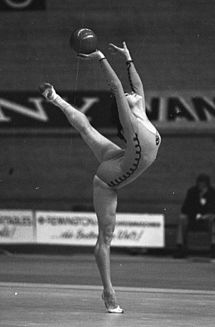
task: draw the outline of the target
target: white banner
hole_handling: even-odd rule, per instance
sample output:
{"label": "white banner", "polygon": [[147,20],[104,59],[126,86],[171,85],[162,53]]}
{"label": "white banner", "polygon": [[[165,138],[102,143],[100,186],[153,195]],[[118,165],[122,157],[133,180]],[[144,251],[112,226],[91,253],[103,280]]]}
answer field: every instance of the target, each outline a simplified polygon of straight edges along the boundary
{"label": "white banner", "polygon": [[30,243],[34,242],[34,231],[33,216],[33,212],[29,210],[0,210],[0,243]]}
{"label": "white banner", "polygon": [[[37,243],[56,244],[81,245],[94,246],[96,242],[98,233],[97,220],[95,213],[81,212],[44,212],[36,212]],[[119,213],[117,216],[117,221],[112,244],[113,246],[124,247],[164,247],[164,216],[160,214],[133,214],[135,213],[125,214]]]}

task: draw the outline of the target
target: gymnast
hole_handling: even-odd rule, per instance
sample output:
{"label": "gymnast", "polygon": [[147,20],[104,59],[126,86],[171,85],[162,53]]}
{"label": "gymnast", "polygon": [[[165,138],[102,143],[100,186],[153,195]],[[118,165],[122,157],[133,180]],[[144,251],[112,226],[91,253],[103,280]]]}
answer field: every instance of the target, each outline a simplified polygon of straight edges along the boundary
{"label": "gymnast", "polygon": [[40,86],[40,90],[45,99],[61,109],[71,124],[80,134],[83,139],[92,151],[99,162],[98,168],[93,180],[93,198],[94,206],[98,221],[98,237],[95,249],[95,255],[96,261],[100,274],[103,287],[102,297],[109,313],[124,313],[123,309],[119,306],[111,280],[110,257],[110,248],[116,222],[117,196],[118,190],[135,180],[139,176],[155,161],[161,141],[161,137],[155,127],[149,120],[146,113],[145,99],[143,86],[140,78],[136,70],[128,48],[124,41],[122,47],[110,44],[111,51],[117,53],[124,57],[128,73],[131,89],[131,93],[125,93],[121,82],[107,60],[103,53],[99,50],[87,55],[83,54],[77,55],[85,60],[90,60],[97,61],[100,65],[106,77],[107,81],[116,101],[119,119],[121,128],[120,133],[125,141],[123,147],[118,146],[99,133],[89,122],[86,116],[63,99],[56,93],[54,88],[50,83],[45,83]]}

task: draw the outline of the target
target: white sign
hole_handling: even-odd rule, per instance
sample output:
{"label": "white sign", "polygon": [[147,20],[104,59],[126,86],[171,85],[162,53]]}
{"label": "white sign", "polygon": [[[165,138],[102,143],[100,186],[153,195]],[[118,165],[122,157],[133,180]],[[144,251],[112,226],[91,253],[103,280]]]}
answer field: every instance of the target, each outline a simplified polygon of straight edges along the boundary
{"label": "white sign", "polygon": [[[98,230],[97,219],[95,213],[83,212],[44,212],[36,212],[37,243],[56,244],[81,245],[94,246],[97,240]],[[160,214],[126,214],[118,213],[116,221],[116,226],[112,243],[113,246],[124,247],[164,247],[164,216]]]}
{"label": "white sign", "polygon": [[34,231],[33,216],[33,212],[29,210],[0,210],[0,243],[30,243],[34,242]]}

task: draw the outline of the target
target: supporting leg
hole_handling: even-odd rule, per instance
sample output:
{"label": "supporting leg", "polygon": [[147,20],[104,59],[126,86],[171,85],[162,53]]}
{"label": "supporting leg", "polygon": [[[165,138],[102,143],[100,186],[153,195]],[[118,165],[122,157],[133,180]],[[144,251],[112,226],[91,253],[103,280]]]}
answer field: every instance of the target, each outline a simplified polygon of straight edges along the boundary
{"label": "supporting leg", "polygon": [[96,260],[101,277],[105,292],[114,293],[113,287],[111,282],[110,269],[110,247],[115,227],[116,218],[117,196],[116,191],[111,189],[96,176],[95,175],[94,182],[94,207],[97,215],[99,228],[99,234],[97,242],[95,249],[95,254]]}
{"label": "supporting leg", "polygon": [[94,178],[94,205],[98,220],[99,229],[99,233],[97,242],[95,248],[95,255],[96,261],[100,274],[102,282],[104,288],[103,297],[106,306],[109,312],[114,313],[121,313],[124,311],[117,305],[116,298],[111,279],[110,258],[110,247],[115,227],[116,219],[117,197],[116,191],[110,188],[102,181],[96,176]]}

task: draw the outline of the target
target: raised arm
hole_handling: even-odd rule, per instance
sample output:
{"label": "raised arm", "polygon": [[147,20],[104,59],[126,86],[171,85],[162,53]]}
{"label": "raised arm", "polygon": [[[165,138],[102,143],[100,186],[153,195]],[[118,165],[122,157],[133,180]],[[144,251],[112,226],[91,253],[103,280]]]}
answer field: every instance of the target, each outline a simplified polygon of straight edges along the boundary
{"label": "raised arm", "polygon": [[107,80],[108,85],[109,85],[116,99],[119,115],[120,121],[122,125],[130,123],[132,118],[132,114],[125,95],[122,84],[118,77],[112,68],[108,61],[104,55],[101,51],[97,50],[97,51],[91,54],[87,55],[83,54],[79,54],[79,57],[87,59],[95,60],[99,61],[102,69],[104,73]]}
{"label": "raised arm", "polygon": [[78,56],[85,59],[92,60],[100,62],[101,67],[105,75],[107,82],[115,96],[117,96],[117,94],[124,94],[124,90],[123,89],[122,84],[115,72],[112,68],[108,61],[104,55],[101,51],[98,50],[88,55],[84,54],[79,54]]}
{"label": "raised arm", "polygon": [[124,96],[124,92],[122,84],[114,70],[112,68],[105,56],[99,50],[99,61],[101,65],[101,67],[105,75],[107,82],[115,96],[119,95],[117,94],[123,94]]}
{"label": "raised arm", "polygon": [[139,74],[138,74],[131,56],[130,51],[129,51],[125,42],[123,42],[123,46],[122,48],[118,47],[113,44],[110,44],[110,48],[111,48],[113,52],[117,53],[117,52],[124,56],[126,63],[128,74],[129,81],[130,85],[132,91],[138,94],[144,98],[144,91],[142,82],[140,78]]}

